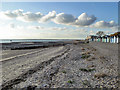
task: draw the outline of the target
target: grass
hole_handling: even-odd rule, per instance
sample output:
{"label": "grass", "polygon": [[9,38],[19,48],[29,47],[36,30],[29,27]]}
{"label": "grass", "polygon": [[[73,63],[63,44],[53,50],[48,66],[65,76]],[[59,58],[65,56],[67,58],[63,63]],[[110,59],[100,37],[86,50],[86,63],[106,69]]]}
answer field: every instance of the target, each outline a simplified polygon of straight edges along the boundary
{"label": "grass", "polygon": [[66,82],[72,84],[75,82],[71,80],[70,80]]}
{"label": "grass", "polygon": [[92,69],[80,68],[79,70],[86,72],[90,72],[96,70],[94,68]]}
{"label": "grass", "polygon": [[85,53],[84,55],[83,53],[81,58],[85,59],[90,57],[91,55]]}
{"label": "grass", "polygon": [[65,71],[61,71],[66,74],[66,71],[64,70]]}
{"label": "grass", "polygon": [[82,80],[83,85],[85,85],[89,87],[91,87],[90,82],[88,80],[84,80],[83,82]]}

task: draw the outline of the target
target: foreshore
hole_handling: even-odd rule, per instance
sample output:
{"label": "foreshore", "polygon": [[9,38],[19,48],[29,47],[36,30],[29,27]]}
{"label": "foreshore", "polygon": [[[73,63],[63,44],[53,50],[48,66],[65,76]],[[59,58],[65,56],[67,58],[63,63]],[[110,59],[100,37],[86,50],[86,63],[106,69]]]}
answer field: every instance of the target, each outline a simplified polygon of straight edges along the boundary
{"label": "foreshore", "polygon": [[53,41],[49,42],[18,42],[4,43],[0,43],[0,48],[2,48],[2,50],[9,50],[7,49],[11,50],[15,50],[28,49],[42,48],[52,47],[56,46],[60,46],[68,44],[71,44],[77,42],[81,42],[81,43],[85,41],[77,40],[70,40],[68,41],[63,41],[51,42]]}
{"label": "foreshore", "polygon": [[16,43],[8,45],[9,44],[4,44],[3,47],[2,59],[0,62],[2,62],[2,89],[21,88],[35,89],[36,88],[118,88],[118,44],[103,43],[95,42],[85,43],[82,41],[70,41],[68,42],[50,42],[44,45],[39,42],[35,43],[36,42],[28,43]]}

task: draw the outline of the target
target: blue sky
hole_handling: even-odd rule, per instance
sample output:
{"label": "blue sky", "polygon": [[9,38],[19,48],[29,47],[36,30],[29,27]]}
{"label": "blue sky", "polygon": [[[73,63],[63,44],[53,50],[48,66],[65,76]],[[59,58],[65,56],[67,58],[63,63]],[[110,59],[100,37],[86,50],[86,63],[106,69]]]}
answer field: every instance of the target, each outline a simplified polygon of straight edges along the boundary
{"label": "blue sky", "polygon": [[89,14],[92,14],[98,17],[98,21],[100,18],[100,20],[102,19],[106,21],[115,20],[117,23],[118,18],[117,20],[118,16],[118,3],[116,2],[79,2],[81,3],[77,2],[55,2],[57,3],[53,2],[48,2],[50,3],[42,2],[44,3],[38,2],[22,2],[24,3],[20,2],[15,2],[17,3],[13,2],[5,2],[7,3],[2,3],[2,8],[3,6],[2,10],[5,11],[3,10],[8,10],[23,9],[25,11],[37,12],[39,11],[45,14],[46,14],[50,11],[54,11],[53,10],[57,11],[57,13],[61,13],[62,12],[70,14],[74,14],[75,16],[79,16],[80,14],[85,12]]}
{"label": "blue sky", "polygon": [[[114,21],[116,24],[118,21],[118,3],[116,2],[77,2],[46,2],[43,3],[39,2],[5,2],[7,3],[2,3],[2,11],[5,12],[8,10],[12,11],[11,12],[15,10],[22,9],[23,11],[23,13],[30,12],[34,13],[39,12],[43,14],[44,16],[48,14],[50,12],[55,11],[56,13],[56,15],[61,13],[64,13],[63,17],[67,19],[68,19],[66,14],[72,15],[73,16],[78,19],[78,18],[82,13],[86,13],[88,15],[87,18],[92,18],[94,21],[89,24],[83,25],[84,22],[84,24],[88,21],[79,21],[80,26],[78,23],[74,25],[73,22],[67,23],[56,19],[57,16],[55,17],[55,21],[54,22],[50,20],[49,21],[40,23],[35,21],[31,22],[23,22],[12,18],[12,20],[4,20],[4,24],[1,24],[3,28],[7,23],[10,27],[12,24],[15,28],[13,29],[17,29],[17,27],[26,28],[25,26],[38,26],[43,27],[47,30],[40,30],[42,29],[36,30],[27,30],[29,29],[25,30],[18,31],[16,30],[12,30],[12,32],[16,32],[13,34],[20,33],[20,36],[19,34],[16,36],[8,33],[5,37],[4,36],[0,37],[1,38],[30,38],[36,39],[51,38],[55,39],[55,38],[59,39],[63,38],[61,39],[82,39],[84,38],[91,33],[94,34],[98,31],[101,30],[105,31],[111,33],[109,32],[115,31],[112,29],[111,31],[111,28],[114,28],[115,25],[111,25],[110,21]],[[53,28],[56,27],[60,27],[58,28],[61,30],[48,30],[48,28]],[[48,34],[48,36],[42,34],[42,36],[40,37],[41,33]],[[93,15],[97,18],[96,19],[93,17],[89,17],[92,15]],[[66,30],[64,30],[60,29],[61,28],[66,28]],[[31,34],[27,36],[26,33],[30,33]],[[30,37],[30,35],[33,35],[33,37]],[[99,22],[100,21],[105,21],[103,22]],[[95,23],[97,22],[99,23],[96,24]],[[93,25],[92,27],[92,24],[94,24],[96,25]],[[86,20],[86,18],[83,19]],[[70,34],[71,36],[71,37],[69,36]],[[61,18],[60,16],[59,19]],[[82,22],[82,26],[81,24]],[[86,27],[87,25],[87,29]],[[5,31],[4,33],[6,33]],[[39,32],[40,34],[38,34]],[[64,17],[65,16],[67,17]],[[99,24],[101,25],[98,25]],[[106,25],[108,26],[105,26]],[[68,29],[70,30],[67,30]]]}

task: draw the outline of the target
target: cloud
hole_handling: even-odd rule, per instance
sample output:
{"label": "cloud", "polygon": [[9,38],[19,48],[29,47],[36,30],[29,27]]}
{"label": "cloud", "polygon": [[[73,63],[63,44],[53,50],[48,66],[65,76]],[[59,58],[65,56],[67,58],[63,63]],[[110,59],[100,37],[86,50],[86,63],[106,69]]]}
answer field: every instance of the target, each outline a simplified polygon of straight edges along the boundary
{"label": "cloud", "polygon": [[17,17],[17,19],[22,21],[29,22],[34,22],[34,21],[38,22],[43,15],[43,14],[39,12],[35,13],[29,12],[25,12],[27,13],[24,13],[20,16]]}
{"label": "cloud", "polygon": [[90,16],[89,16],[85,13],[83,13],[77,18],[74,16],[70,14],[67,14],[61,13],[59,14],[58,14],[54,20],[54,22],[58,24],[71,25],[79,27],[82,26],[87,26],[93,23],[96,19],[96,17],[94,15]]}
{"label": "cloud", "polygon": [[9,11],[1,12],[2,15],[4,15],[4,17],[7,17],[11,19],[15,19],[26,22],[35,22],[33,21],[40,22],[44,22],[48,21],[52,19],[56,16],[56,12],[54,11],[50,12],[46,15],[43,15],[43,14],[39,12],[35,13],[29,12],[23,13],[23,10],[22,9],[18,9],[18,10]]}
{"label": "cloud", "polygon": [[19,10],[10,11],[2,12],[4,15],[10,18],[19,20],[27,22],[31,22],[36,21],[42,23],[40,22],[45,22],[51,20],[55,23],[58,24],[71,25],[80,26],[84,26],[92,24],[96,19],[96,17],[92,15],[93,16],[89,16],[85,13],[83,13],[77,18],[71,14],[67,14],[63,13],[56,14],[56,11],[49,12],[47,15],[43,15],[42,13],[38,12],[37,13],[27,12],[24,13],[22,9],[17,9]]}
{"label": "cloud", "polygon": [[33,29],[34,31],[34,29],[37,30],[41,30],[45,29],[45,27],[39,26],[30,26],[26,27],[29,29]]}
{"label": "cloud", "polygon": [[[56,24],[68,25],[73,26],[80,27],[95,28],[113,28],[117,27],[117,24],[113,21],[108,22],[104,21],[99,21],[95,23],[94,23],[96,20],[98,18],[93,15],[90,16],[85,13],[80,14],[78,17],[73,16],[72,14],[68,14],[62,13],[57,14],[56,11],[49,12],[49,13],[45,15],[39,12],[35,13],[29,12],[23,12],[23,10],[21,9],[17,9],[19,10],[8,11],[4,11],[0,12],[1,16],[0,18],[2,19],[7,18],[15,19],[18,20],[26,22],[36,22],[40,23],[50,21],[54,22]],[[41,27],[35,27],[39,29]]]}
{"label": "cloud", "polygon": [[113,28],[117,27],[117,24],[113,21],[108,22],[104,21],[99,21],[94,24],[89,27],[98,28]]}
{"label": "cloud", "polygon": [[64,27],[53,27],[49,29],[52,30],[57,30],[55,31],[60,30],[68,30],[68,28]]}
{"label": "cloud", "polygon": [[53,21],[58,24],[64,24],[69,25],[75,22],[76,18],[73,16],[74,15],[61,13],[57,15]]}
{"label": "cloud", "polygon": [[23,10],[21,9],[17,9],[19,10],[9,11],[1,12],[1,14],[9,18],[14,19],[15,19],[27,22],[39,21],[39,20],[43,15],[43,14],[39,12],[35,13],[29,12],[23,13]]}
{"label": "cloud", "polygon": [[22,16],[23,12],[22,14],[23,10],[19,9],[18,10],[10,11],[2,12],[4,15],[10,18],[17,18],[18,16]]}
{"label": "cloud", "polygon": [[8,25],[6,25],[2,26],[8,28],[8,30],[13,30],[17,31],[22,30],[24,29],[24,31],[26,27],[22,25],[18,25],[14,23],[8,23]]}
{"label": "cloud", "polygon": [[11,23],[10,25],[9,23],[10,28],[15,28],[15,24]]}
{"label": "cloud", "polygon": [[36,26],[29,26],[26,28],[33,30],[52,30],[56,31],[61,30],[70,30],[66,27],[48,27]]}
{"label": "cloud", "polygon": [[50,12],[46,15],[41,18],[39,22],[45,22],[50,20],[56,17],[56,13],[57,12],[54,11]]}
{"label": "cloud", "polygon": [[96,35],[96,33],[97,31],[90,30],[89,33],[89,35]]}
{"label": "cloud", "polygon": [[80,26],[86,26],[90,25],[95,22],[96,18],[97,19],[94,15],[90,16],[89,17],[86,13],[82,13],[77,19],[75,22],[75,25]]}

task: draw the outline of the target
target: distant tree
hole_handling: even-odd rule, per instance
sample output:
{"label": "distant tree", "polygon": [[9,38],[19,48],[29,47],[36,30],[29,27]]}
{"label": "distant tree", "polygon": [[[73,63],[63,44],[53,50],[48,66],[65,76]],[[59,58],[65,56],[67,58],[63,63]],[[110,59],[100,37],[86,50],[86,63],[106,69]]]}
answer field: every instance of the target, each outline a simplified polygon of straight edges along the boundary
{"label": "distant tree", "polygon": [[95,34],[101,37],[103,35],[105,35],[103,31],[99,31]]}

